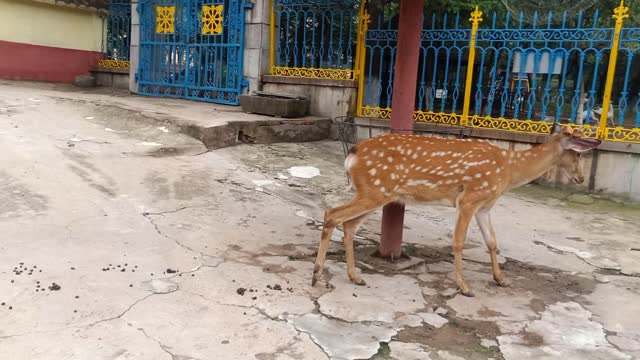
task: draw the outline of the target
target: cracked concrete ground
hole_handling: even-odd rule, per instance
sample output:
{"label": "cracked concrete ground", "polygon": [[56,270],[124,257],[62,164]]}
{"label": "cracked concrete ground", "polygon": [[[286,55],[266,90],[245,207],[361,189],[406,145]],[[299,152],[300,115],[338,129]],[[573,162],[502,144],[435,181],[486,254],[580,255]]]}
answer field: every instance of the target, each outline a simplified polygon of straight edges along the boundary
{"label": "cracked concrete ground", "polygon": [[[163,125],[155,124],[135,109],[147,106],[147,97],[117,97],[129,107],[110,106],[106,96],[58,91],[47,86],[0,83],[0,234],[0,354],[6,359],[399,359],[631,359],[640,357],[640,292],[639,209],[600,199],[590,206],[568,203],[566,192],[529,186],[500,199],[494,215],[503,266],[513,285],[508,288],[495,287],[479,230],[472,225],[465,249],[465,274],[477,297],[463,298],[455,290],[450,242],[455,211],[447,208],[408,207],[405,251],[412,259],[391,265],[370,256],[379,240],[379,213],[366,222],[356,237],[358,266],[369,286],[359,287],[348,283],[339,233],[333,239],[324,282],[311,289],[310,278],[324,208],[337,205],[351,196],[343,173],[341,144],[333,142],[243,146],[208,152],[202,144]],[[294,166],[314,166],[321,174],[311,178],[293,177],[287,170]],[[181,148],[180,152],[165,151],[161,148]]]}

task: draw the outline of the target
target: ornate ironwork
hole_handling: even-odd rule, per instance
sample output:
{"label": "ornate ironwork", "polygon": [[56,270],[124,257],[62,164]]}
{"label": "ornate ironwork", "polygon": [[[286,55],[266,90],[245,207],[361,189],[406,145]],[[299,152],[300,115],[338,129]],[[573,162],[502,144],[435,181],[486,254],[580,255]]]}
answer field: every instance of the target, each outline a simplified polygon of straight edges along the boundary
{"label": "ornate ironwork", "polygon": [[[614,13],[616,28],[599,27],[599,14],[596,10],[590,17],[589,24],[581,20],[570,26],[560,19],[554,22],[550,13],[546,22],[540,26],[507,21],[507,28],[497,28],[496,16],[474,34],[474,24],[481,23],[482,15],[478,8],[471,14],[468,25],[459,24],[460,16],[433,15],[423,31],[418,76],[415,115],[417,121],[441,123],[443,118],[454,119],[453,114],[458,114],[459,124],[482,128],[537,134],[548,133],[550,125],[555,121],[582,128],[586,135],[614,141],[638,142],[640,123],[640,90],[631,80],[640,44],[640,28],[622,28],[623,21],[629,14],[622,1]],[[397,44],[397,31],[390,21],[377,21],[378,27],[367,32],[365,39],[366,64],[360,71],[362,84],[358,99],[358,114],[362,116],[390,118],[393,91],[394,63]],[[468,118],[464,117],[467,107],[464,103],[469,103]],[[609,112],[608,97],[612,99]],[[601,84],[607,81],[603,92]],[[602,71],[608,63],[610,69]]]}
{"label": "ornate ironwork", "polygon": [[271,39],[270,68],[273,75],[310,77],[315,78],[319,77],[333,79],[354,79],[353,71],[356,65],[356,41],[361,24],[358,20],[360,11],[360,0],[323,0],[319,1],[311,0],[272,0],[271,30],[272,34]]}
{"label": "ornate ironwork", "polygon": [[202,35],[218,34],[222,33],[223,27],[222,25],[223,21],[223,5],[222,4],[218,5],[202,5]]}
{"label": "ornate ironwork", "polygon": [[156,33],[163,34],[167,34],[174,33],[175,29],[174,24],[175,10],[175,6],[156,6]]}
{"label": "ornate ironwork", "polygon": [[274,67],[272,73],[272,74],[277,76],[298,77],[310,78],[327,79],[348,80],[352,80],[354,75],[354,71],[349,69],[337,69],[315,68],[301,68],[279,67]]}
{"label": "ornate ironwork", "polygon": [[140,53],[138,73],[139,93],[152,96],[177,97],[233,105],[239,105],[239,95],[246,83],[243,82],[243,59],[246,0],[141,0],[139,7],[140,19]]}
{"label": "ornate ironwork", "polygon": [[99,60],[97,65],[98,67],[107,68],[125,69],[129,69],[129,61],[127,60],[120,60],[102,59],[104,60]]}
{"label": "ornate ironwork", "polygon": [[105,68],[129,68],[129,61],[130,43],[131,33],[131,4],[130,0],[112,0],[109,1],[106,25],[103,35],[102,51],[105,55],[105,59],[99,61],[98,66]]}

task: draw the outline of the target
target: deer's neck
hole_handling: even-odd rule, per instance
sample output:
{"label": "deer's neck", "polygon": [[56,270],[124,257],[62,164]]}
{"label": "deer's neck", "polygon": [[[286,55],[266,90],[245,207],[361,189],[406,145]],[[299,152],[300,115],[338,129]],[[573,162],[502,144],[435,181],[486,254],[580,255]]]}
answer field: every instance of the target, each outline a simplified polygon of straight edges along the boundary
{"label": "deer's neck", "polygon": [[549,142],[536,146],[524,151],[513,151],[508,154],[507,162],[511,169],[510,175],[509,188],[514,188],[529,183],[542,175],[551,168],[556,165],[560,157],[562,151],[559,144],[553,140]]}

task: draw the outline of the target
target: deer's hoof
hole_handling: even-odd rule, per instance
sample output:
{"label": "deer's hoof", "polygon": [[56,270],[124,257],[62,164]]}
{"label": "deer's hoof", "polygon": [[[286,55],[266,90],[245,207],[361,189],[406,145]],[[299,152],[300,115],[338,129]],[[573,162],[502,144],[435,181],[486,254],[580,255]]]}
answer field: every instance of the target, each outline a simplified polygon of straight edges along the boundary
{"label": "deer's hoof", "polygon": [[317,283],[319,279],[319,273],[314,271],[313,276],[312,275],[311,287],[314,287]]}
{"label": "deer's hoof", "polygon": [[461,289],[460,291],[462,295],[466,296],[467,297],[475,297],[475,294],[470,290],[466,290],[466,291]]}
{"label": "deer's hoof", "polygon": [[350,280],[355,284],[359,286],[365,286],[366,284],[366,283],[362,278],[358,277],[355,277]]}
{"label": "deer's hoof", "polygon": [[509,287],[511,284],[511,282],[503,277],[501,278],[494,278],[494,279],[499,286],[504,287]]}

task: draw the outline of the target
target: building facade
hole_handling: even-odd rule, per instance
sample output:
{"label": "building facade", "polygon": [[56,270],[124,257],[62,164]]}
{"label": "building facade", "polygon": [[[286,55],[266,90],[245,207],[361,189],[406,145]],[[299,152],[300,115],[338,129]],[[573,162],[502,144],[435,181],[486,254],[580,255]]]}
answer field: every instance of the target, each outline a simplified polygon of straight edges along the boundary
{"label": "building facade", "polygon": [[95,67],[101,56],[102,37],[107,0],[66,0],[62,1],[50,0],[0,0],[0,63],[0,78],[73,83],[75,75],[88,75],[91,69]]}

